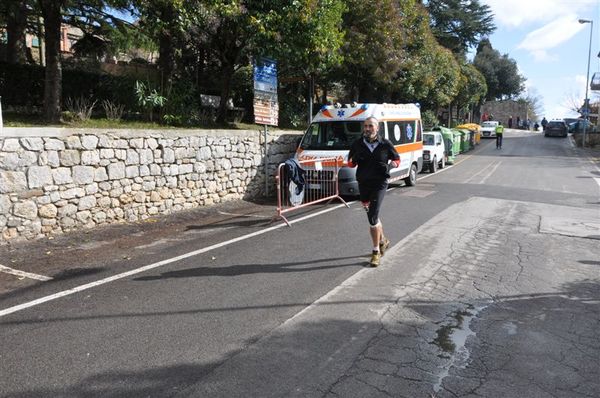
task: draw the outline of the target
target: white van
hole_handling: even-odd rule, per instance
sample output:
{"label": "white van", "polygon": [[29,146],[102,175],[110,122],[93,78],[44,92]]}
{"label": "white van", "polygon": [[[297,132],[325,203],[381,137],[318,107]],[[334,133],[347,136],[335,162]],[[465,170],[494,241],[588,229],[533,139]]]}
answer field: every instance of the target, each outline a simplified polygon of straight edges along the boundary
{"label": "white van", "polygon": [[423,154],[422,127],[420,109],[416,104],[358,104],[354,103],[341,106],[325,106],[318,113],[304,135],[296,152],[296,159],[300,161],[324,158],[336,157],[341,168],[339,172],[339,190],[341,195],[358,195],[358,184],[355,177],[356,169],[343,166],[347,162],[349,150],[352,143],[362,135],[362,123],[367,118],[373,116],[380,120],[379,133],[384,137],[390,140],[400,155],[400,166],[390,170],[390,183],[402,180],[408,185],[415,185],[417,176],[423,166]]}

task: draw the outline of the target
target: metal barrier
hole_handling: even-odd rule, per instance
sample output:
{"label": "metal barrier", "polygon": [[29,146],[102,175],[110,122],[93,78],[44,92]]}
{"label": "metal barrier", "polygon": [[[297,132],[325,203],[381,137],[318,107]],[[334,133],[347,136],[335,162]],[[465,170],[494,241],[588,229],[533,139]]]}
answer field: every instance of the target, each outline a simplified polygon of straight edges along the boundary
{"label": "metal barrier", "polygon": [[300,167],[305,172],[304,177],[305,183],[304,187],[299,187],[287,174],[285,162],[278,166],[276,178],[277,192],[277,214],[274,219],[279,218],[283,220],[288,226],[292,226],[283,214],[322,202],[329,202],[337,198],[349,208],[348,204],[339,196],[338,175],[341,161],[334,157],[330,158],[326,158],[296,161]]}

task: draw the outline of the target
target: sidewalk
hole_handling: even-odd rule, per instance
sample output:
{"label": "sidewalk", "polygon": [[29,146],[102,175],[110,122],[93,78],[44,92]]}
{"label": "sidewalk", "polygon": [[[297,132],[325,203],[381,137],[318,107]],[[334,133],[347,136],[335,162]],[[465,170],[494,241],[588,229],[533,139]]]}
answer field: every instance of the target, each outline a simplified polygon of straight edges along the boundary
{"label": "sidewalk", "polygon": [[445,210],[393,247],[385,256],[381,268],[361,270],[341,285],[249,348],[236,355],[194,386],[177,396],[228,397],[256,396],[265,397],[476,397],[589,397],[600,393],[600,347],[598,340],[600,285],[598,270],[600,263],[600,216],[586,209],[512,201],[473,198]]}

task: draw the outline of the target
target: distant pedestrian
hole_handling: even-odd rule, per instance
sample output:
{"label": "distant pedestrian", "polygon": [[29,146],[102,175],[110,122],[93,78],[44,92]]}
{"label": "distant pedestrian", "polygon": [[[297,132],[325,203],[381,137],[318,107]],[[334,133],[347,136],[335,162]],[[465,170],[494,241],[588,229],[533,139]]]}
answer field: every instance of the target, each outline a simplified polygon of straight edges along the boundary
{"label": "distant pedestrian", "polygon": [[516,123],[517,128],[520,129],[523,127],[522,124],[520,117],[521,116],[517,116]]}
{"label": "distant pedestrian", "polygon": [[512,128],[513,120],[512,116],[509,116],[508,123],[508,128]]}
{"label": "distant pedestrian", "polygon": [[352,143],[348,156],[348,163],[349,167],[357,166],[356,177],[359,187],[360,199],[367,213],[373,247],[370,262],[370,266],[377,267],[380,263],[380,258],[391,243],[384,235],[382,223],[379,218],[379,211],[387,189],[389,175],[389,167],[395,168],[400,166],[400,158],[398,153],[391,142],[378,134],[379,122],[375,117],[368,117],[363,124],[363,135]]}
{"label": "distant pedestrian", "polygon": [[504,128],[502,124],[500,122],[496,128],[495,127],[496,141],[496,147],[497,149],[501,149],[502,148],[503,134]]}
{"label": "distant pedestrian", "polygon": [[541,122],[542,130],[545,131],[546,129],[546,127],[548,123],[547,119],[544,116]]}

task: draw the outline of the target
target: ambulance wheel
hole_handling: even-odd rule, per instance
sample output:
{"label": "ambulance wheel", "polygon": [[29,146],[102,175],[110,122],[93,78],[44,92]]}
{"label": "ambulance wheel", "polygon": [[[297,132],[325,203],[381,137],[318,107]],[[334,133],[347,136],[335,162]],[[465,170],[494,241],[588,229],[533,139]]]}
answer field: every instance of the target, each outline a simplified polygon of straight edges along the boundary
{"label": "ambulance wheel", "polygon": [[412,164],[410,169],[409,176],[404,179],[405,184],[408,186],[415,186],[417,181],[417,166],[414,164]]}

